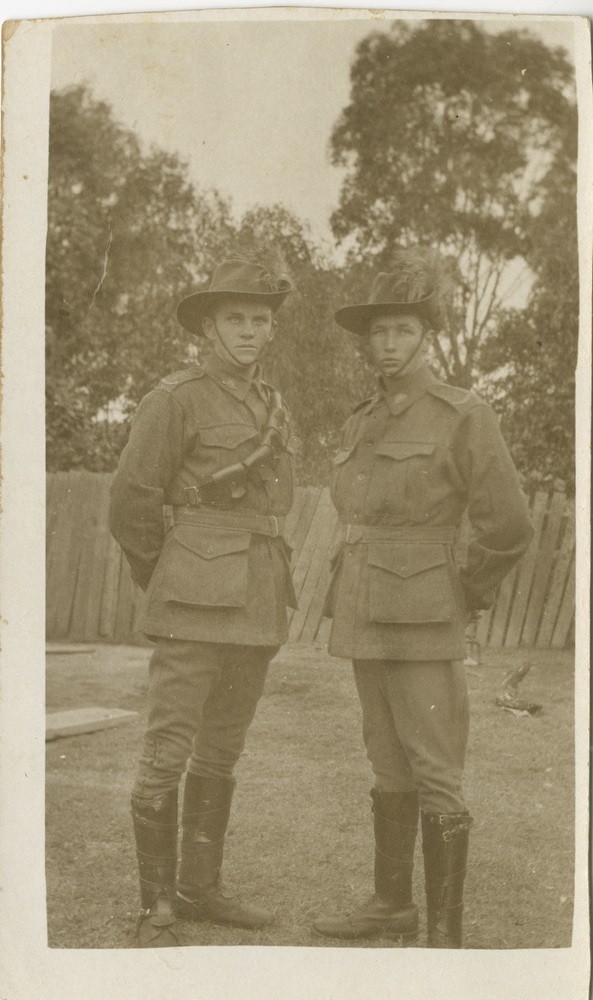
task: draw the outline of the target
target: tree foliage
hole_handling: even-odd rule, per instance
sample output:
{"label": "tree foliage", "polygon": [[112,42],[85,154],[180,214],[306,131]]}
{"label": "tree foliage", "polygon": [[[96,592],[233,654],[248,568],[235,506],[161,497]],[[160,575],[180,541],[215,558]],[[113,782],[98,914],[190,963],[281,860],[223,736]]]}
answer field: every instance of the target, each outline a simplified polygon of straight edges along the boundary
{"label": "tree foliage", "polygon": [[575,371],[577,359],[579,313],[579,282],[576,222],[575,122],[567,120],[565,145],[550,167],[541,184],[542,209],[532,225],[527,259],[536,276],[526,309],[509,310],[501,323],[497,336],[489,340],[482,358],[484,369],[491,374],[490,393],[494,405],[498,408],[517,463],[533,486],[549,487],[559,477],[570,493],[574,488]]}
{"label": "tree foliage", "polygon": [[206,282],[216,261],[246,243],[277,243],[285,255],[297,289],[278,316],[278,331],[265,362],[266,372],[285,394],[303,444],[299,470],[304,481],[322,482],[328,477],[327,458],[346,415],[358,392],[354,382],[356,363],[354,346],[335,330],[332,317],[342,290],[337,276],[320,256],[306,227],[282,206],[256,207],[236,223],[229,204],[215,192],[197,192],[188,181],[185,167],[173,156],[158,150],[142,151],[134,135],[116,122],[108,105],[94,100],[83,87],[51,94],[49,200],[46,284],[47,370],[47,457],[50,470],[78,467],[97,470],[114,468],[128,432],[130,417],[138,400],[166,374],[202,357],[206,345],[193,342],[176,320],[176,306],[183,296]]}
{"label": "tree foliage", "polygon": [[184,289],[207,274],[211,261],[231,230],[228,206],[216,195],[197,195],[188,182],[183,167],[176,158],[159,150],[143,153],[133,133],[116,123],[107,104],[93,100],[82,86],[51,94],[46,271],[46,341],[48,460],[49,468],[112,466],[126,433],[120,422],[103,419],[113,410],[124,418],[144,392],[166,371],[181,366],[187,355],[186,339],[175,317],[175,304]]}
{"label": "tree foliage", "polygon": [[359,44],[351,72],[351,97],[332,133],[331,144],[333,163],[345,171],[340,203],[332,218],[335,235],[349,250],[351,259],[373,258],[376,269],[387,265],[394,246],[424,244],[438,248],[449,261],[451,282],[459,288],[443,329],[435,340],[436,355],[445,376],[458,384],[469,385],[480,366],[480,350],[517,285],[528,273],[525,264],[533,239],[534,218],[540,210],[541,180],[565,141],[567,120],[574,121],[571,89],[572,70],[562,49],[551,50],[528,32],[487,33],[472,21],[432,20],[417,24],[397,23],[390,33],[372,33]]}

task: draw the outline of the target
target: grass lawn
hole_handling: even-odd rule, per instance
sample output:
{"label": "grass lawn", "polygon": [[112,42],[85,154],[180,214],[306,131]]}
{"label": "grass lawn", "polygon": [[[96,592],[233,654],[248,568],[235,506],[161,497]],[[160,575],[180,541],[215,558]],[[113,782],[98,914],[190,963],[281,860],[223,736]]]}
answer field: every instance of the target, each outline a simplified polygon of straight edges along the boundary
{"label": "grass lawn", "polygon": [[[258,933],[200,924],[181,924],[181,940],[186,945],[351,946],[313,936],[308,926],[315,915],[337,908],[352,908],[372,892],[373,845],[369,794],[371,775],[362,744],[359,707],[349,664],[329,658],[323,649],[288,646],[275,660],[237,772],[238,782],[227,839],[224,876],[248,900],[277,910],[276,925]],[[466,777],[467,802],[475,818],[466,886],[465,945],[469,948],[568,948],[571,938],[573,879],[573,655],[567,651],[484,651],[482,665],[467,672],[473,713]],[[47,901],[50,946],[64,948],[129,948],[139,902],[128,798],[143,733],[148,649],[97,645],[92,653],[48,656],[47,703],[48,711],[93,705],[139,710],[138,720],[118,728],[47,743]],[[494,698],[505,672],[527,658],[534,666],[520,688],[521,697],[544,704],[541,715],[518,717],[494,707]],[[416,896],[424,917],[421,847],[417,843]],[[379,940],[359,947],[387,947],[388,941]]]}

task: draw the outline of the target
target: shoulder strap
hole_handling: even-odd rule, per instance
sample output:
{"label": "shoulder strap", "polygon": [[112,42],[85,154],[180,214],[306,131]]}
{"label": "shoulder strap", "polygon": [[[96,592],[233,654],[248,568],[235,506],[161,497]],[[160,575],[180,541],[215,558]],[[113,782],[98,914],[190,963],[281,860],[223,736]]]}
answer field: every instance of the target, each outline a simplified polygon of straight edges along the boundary
{"label": "shoulder strap", "polygon": [[469,410],[480,405],[487,405],[481,397],[472,390],[468,390],[446,384],[441,382],[436,381],[428,387],[428,392],[462,412]]}
{"label": "shoulder strap", "polygon": [[173,388],[190,381],[203,378],[205,374],[204,369],[197,365],[171,374],[162,379],[159,385],[169,388]]}

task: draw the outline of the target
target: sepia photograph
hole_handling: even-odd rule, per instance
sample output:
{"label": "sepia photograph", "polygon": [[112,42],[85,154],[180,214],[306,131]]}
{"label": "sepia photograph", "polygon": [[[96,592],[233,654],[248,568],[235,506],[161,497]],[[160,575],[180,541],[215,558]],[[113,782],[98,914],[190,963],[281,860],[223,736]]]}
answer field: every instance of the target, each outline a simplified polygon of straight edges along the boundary
{"label": "sepia photograph", "polygon": [[[44,666],[37,758],[44,781],[43,915],[49,952],[166,949],[163,958],[198,949],[269,955],[271,949],[422,965],[436,951],[558,955],[586,942],[584,853],[574,845],[588,820],[584,775],[575,783],[588,686],[588,387],[590,376],[590,189],[583,195],[583,133],[590,135],[590,89],[578,86],[589,27],[583,17],[271,9],[63,19],[47,22],[46,128],[35,138],[43,165],[39,234],[44,276],[34,291],[45,329],[33,394],[40,400],[45,444],[39,443],[39,530],[45,550]],[[3,48],[19,42],[18,22],[6,22]],[[4,306],[8,335],[23,321]]]}

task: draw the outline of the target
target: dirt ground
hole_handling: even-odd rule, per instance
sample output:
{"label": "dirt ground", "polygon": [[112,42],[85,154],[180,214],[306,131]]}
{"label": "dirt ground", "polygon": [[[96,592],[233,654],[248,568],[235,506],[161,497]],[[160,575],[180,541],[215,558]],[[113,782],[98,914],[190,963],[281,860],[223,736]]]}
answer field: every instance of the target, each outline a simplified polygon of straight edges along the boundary
{"label": "dirt ground", "polygon": [[[226,845],[224,878],[253,903],[273,907],[278,917],[273,927],[257,932],[194,924],[181,925],[183,945],[238,945],[333,946],[310,932],[310,921],[333,907],[351,909],[372,892],[372,840],[369,792],[371,777],[361,738],[360,712],[349,664],[330,658],[322,648],[286,646],[275,660],[237,772],[238,782]],[[475,817],[466,885],[465,946],[469,948],[568,948],[571,940],[573,879],[573,658],[569,651],[484,651],[482,665],[467,670],[473,719],[466,773],[467,802]],[[125,948],[131,945],[138,903],[134,850],[129,813],[129,796],[144,725],[148,648],[96,646],[74,654],[49,653],[47,679],[47,711],[95,705],[139,711],[138,719],[114,729],[60,739],[47,744],[47,821],[46,852],[49,945],[58,948]],[[517,716],[494,707],[494,698],[506,671],[527,659],[533,666],[521,689],[521,696],[544,705],[538,716]],[[421,845],[416,846],[416,898],[424,917]],[[379,940],[359,947],[386,947],[390,942]]]}

